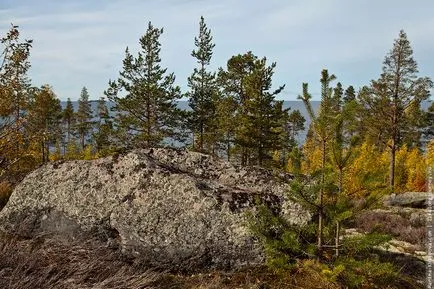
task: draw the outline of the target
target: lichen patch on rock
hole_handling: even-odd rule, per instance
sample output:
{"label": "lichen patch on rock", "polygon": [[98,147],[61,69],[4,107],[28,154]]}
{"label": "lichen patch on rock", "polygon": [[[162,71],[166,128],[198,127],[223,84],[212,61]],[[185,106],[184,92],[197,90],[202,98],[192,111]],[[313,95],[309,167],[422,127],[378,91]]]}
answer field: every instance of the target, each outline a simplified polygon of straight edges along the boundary
{"label": "lichen patch on rock", "polygon": [[255,207],[255,200],[259,198],[277,210],[294,223],[306,222],[309,216],[300,206],[289,201],[285,196],[287,185],[267,171],[259,168],[241,168],[219,159],[204,154],[180,150],[160,148],[137,150],[121,155],[90,161],[77,161],[50,163],[31,173],[16,188],[7,205],[0,214],[0,228],[7,232],[29,237],[41,234],[50,234],[67,239],[97,235],[110,246],[120,249],[125,256],[139,258],[142,263],[155,267],[173,269],[210,267],[221,268],[237,268],[262,262],[263,254],[260,245],[254,240],[245,226],[244,211]]}

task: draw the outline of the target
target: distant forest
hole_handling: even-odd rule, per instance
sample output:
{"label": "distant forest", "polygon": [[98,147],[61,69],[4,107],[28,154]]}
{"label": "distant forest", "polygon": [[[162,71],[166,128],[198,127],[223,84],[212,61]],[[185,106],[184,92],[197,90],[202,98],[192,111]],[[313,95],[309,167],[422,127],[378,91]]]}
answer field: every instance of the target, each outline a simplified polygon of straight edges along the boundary
{"label": "distant forest", "polygon": [[[330,179],[339,178],[345,192],[361,196],[371,191],[371,187],[392,192],[427,190],[426,174],[428,161],[432,159],[434,106],[428,101],[433,83],[429,78],[420,76],[410,43],[405,32],[401,30],[390,51],[385,55],[381,76],[362,87],[344,86],[338,81],[338,77],[325,69],[319,72],[322,99],[317,103],[312,101],[308,83],[300,84],[299,102],[292,102],[304,105],[291,109],[285,102],[275,99],[285,89],[284,85],[273,89],[273,75],[277,64],[248,51],[231,57],[225,66],[215,71],[210,70],[214,45],[211,31],[201,16],[198,35],[193,39],[191,57],[196,66],[188,80],[188,90],[184,92],[174,84],[175,74],[161,66],[160,52],[161,46],[160,39],[163,29],[155,27],[149,22],[143,35],[139,40],[139,51],[135,56],[126,48],[122,68],[117,79],[109,80],[104,96],[94,103],[83,86],[77,105],[70,100],[62,104],[50,86],[34,87],[28,75],[32,40],[20,40],[19,26],[13,26],[1,40],[3,46],[0,73],[0,179],[12,186],[29,171],[43,163],[63,159],[93,159],[136,148],[163,146],[182,147],[224,158],[241,166],[257,166],[289,172],[298,171],[309,175],[318,170],[331,170]],[[179,99],[188,99],[188,110],[180,105]]]}

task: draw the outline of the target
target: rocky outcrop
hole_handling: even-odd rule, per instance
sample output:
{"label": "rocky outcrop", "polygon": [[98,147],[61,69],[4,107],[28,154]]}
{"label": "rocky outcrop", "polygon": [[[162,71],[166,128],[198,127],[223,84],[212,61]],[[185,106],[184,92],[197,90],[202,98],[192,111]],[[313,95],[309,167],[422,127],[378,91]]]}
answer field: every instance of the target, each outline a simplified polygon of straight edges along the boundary
{"label": "rocky outcrop", "polygon": [[251,237],[245,225],[245,211],[254,207],[259,199],[294,223],[306,222],[310,216],[299,206],[285,199],[286,183],[266,170],[255,168],[239,168],[227,162],[204,154],[172,149],[148,149],[134,151],[121,155],[90,161],[77,161],[49,163],[28,175],[16,188],[8,203],[0,214],[0,228],[7,232],[29,237],[42,234],[48,234],[67,239],[88,238],[96,235],[109,246],[120,249],[125,256],[137,258],[146,265],[176,270],[207,267],[234,268],[261,262],[263,257],[261,246]]}
{"label": "rocky outcrop", "polygon": [[387,206],[412,207],[410,208],[426,208],[427,206],[430,195],[428,192],[405,192],[407,193],[398,194],[394,194],[386,196],[384,200],[384,205]]}

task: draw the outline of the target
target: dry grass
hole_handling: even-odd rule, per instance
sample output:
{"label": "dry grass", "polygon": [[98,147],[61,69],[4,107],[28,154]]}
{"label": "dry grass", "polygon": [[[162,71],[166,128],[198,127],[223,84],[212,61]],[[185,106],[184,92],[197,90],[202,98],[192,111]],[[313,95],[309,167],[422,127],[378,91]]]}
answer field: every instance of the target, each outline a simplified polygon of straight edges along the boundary
{"label": "dry grass", "polygon": [[177,276],[178,283],[181,279],[181,283],[185,287],[172,287],[175,288],[208,289],[271,289],[286,288],[290,289],[301,288],[336,289],[340,288],[338,285],[326,280],[316,271],[305,268],[301,268],[294,271],[289,271],[278,273],[271,271],[264,267],[257,267],[235,272],[223,272],[219,271],[215,272],[198,274],[189,276]]}
{"label": "dry grass", "polygon": [[42,237],[32,240],[20,239],[2,234],[0,248],[0,288],[20,289],[53,288],[108,288],[158,288],[152,285],[157,279],[158,275],[149,271],[141,272],[120,259],[119,255],[115,252],[96,245],[93,241],[83,243],[71,244],[67,246],[60,241],[46,239]]}
{"label": "dry grass", "polygon": [[270,271],[263,267],[257,267],[235,272],[212,271],[193,275],[157,272],[141,267],[133,262],[123,259],[119,252],[104,247],[96,241],[69,243],[55,239],[41,237],[32,239],[19,238],[4,234],[0,234],[0,288],[19,289],[57,288],[72,289],[118,289],[122,288],[129,289],[150,288],[169,289],[223,289],[238,288],[242,289],[291,288],[338,288],[338,286],[331,283],[322,283],[306,271],[290,272],[278,274]]}
{"label": "dry grass", "polygon": [[143,267],[133,262],[124,259],[120,253],[101,245],[98,241],[94,241],[66,243],[60,240],[42,237],[31,239],[26,239],[0,234],[0,288],[19,289],[51,289],[55,288],[68,289],[150,289],[154,288],[163,289],[229,289],[236,288],[241,289],[324,288],[337,289],[341,287],[337,284],[327,280],[314,268],[307,266],[298,266],[295,270],[276,273],[264,267],[255,267],[233,272],[213,271],[192,274],[179,274],[167,272],[157,272]]}

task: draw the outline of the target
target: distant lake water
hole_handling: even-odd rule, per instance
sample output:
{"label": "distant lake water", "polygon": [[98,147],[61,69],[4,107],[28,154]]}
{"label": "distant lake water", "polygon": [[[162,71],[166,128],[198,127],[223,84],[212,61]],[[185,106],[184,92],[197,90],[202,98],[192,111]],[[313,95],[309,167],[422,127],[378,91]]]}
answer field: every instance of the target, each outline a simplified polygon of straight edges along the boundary
{"label": "distant lake water", "polygon": [[[283,108],[290,108],[290,111],[299,110],[306,120],[305,125],[305,130],[301,132],[299,136],[297,141],[302,144],[306,138],[307,130],[310,124],[310,119],[308,114],[302,101],[284,101]],[[189,110],[191,109],[188,104],[188,101],[178,101],[178,108],[185,110]],[[312,101],[312,106],[316,113],[321,101]],[[427,110],[431,103],[430,101],[426,101],[422,103],[422,109]],[[96,113],[97,101],[94,100],[90,101],[93,111]],[[74,110],[76,111],[78,107],[78,101],[73,101]],[[114,104],[108,101],[107,100],[106,104],[110,110],[113,105]],[[66,106],[66,102],[62,100],[61,104],[63,108]]]}

